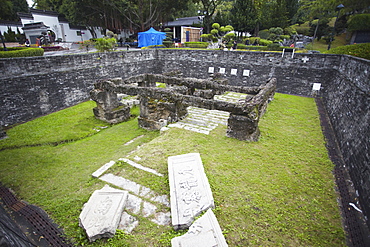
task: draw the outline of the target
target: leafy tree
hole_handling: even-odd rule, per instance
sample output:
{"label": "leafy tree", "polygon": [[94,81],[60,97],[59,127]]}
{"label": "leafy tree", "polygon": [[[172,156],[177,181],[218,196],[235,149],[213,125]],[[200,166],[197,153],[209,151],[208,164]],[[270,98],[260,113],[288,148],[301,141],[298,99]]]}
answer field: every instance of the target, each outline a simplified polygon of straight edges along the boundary
{"label": "leafy tree", "polygon": [[230,12],[231,16],[232,24],[235,29],[239,31],[250,32],[254,30],[256,26],[257,22],[257,11],[255,7],[254,2],[253,0],[236,0],[233,7]]}
{"label": "leafy tree", "polygon": [[100,52],[109,52],[114,50],[117,45],[117,40],[115,38],[111,38],[105,37],[103,38],[98,38],[95,43],[95,48]]}
{"label": "leafy tree", "polygon": [[0,19],[5,20],[13,21],[17,21],[18,19],[17,12],[28,12],[28,5],[26,0],[2,0],[0,6]]}
{"label": "leafy tree", "polygon": [[212,16],[214,15],[216,11],[218,6],[224,1],[222,0],[198,0],[200,1],[202,5],[202,9],[201,11],[204,15],[203,24],[204,22],[205,33],[209,33],[212,20]]}

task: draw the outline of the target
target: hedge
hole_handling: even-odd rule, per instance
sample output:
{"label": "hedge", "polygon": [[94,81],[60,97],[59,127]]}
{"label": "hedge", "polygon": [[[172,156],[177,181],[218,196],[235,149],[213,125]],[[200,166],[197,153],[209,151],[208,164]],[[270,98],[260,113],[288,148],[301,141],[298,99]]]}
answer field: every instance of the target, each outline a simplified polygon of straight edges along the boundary
{"label": "hedge", "polygon": [[0,58],[4,58],[21,57],[22,57],[43,56],[44,52],[44,49],[40,48],[21,47],[10,47],[9,46],[8,51],[3,51],[3,48],[0,48]]}
{"label": "hedge", "polygon": [[370,60],[370,43],[365,43],[361,44],[358,44],[342,46],[337,47],[324,52],[326,54],[344,54],[362,58]]}
{"label": "hedge", "polygon": [[185,42],[185,46],[191,48],[207,48],[209,44],[208,42]]}

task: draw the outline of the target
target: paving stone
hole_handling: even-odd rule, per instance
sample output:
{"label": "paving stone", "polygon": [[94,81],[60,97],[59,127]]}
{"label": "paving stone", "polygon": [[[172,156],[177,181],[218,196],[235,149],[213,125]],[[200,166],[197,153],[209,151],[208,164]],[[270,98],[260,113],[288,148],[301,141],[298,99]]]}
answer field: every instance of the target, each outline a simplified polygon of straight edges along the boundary
{"label": "paving stone", "polygon": [[97,239],[105,237],[109,238],[114,236],[117,228],[128,197],[128,192],[121,190],[112,188],[107,185],[100,190],[94,191],[88,201],[83,207],[82,211],[79,217],[79,223],[80,227],[84,228],[88,237],[89,241],[92,242]]}
{"label": "paving stone", "polygon": [[107,163],[101,167],[91,175],[96,178],[98,178],[99,177],[112,166],[115,164],[115,161],[109,161],[111,162]]}
{"label": "paving stone", "polygon": [[107,174],[105,174],[98,179],[100,179],[104,181],[112,184],[116,186],[132,192],[138,195],[140,190],[140,185],[134,182],[129,180],[122,177],[119,177],[109,173]]}
{"label": "paving stone", "polygon": [[172,219],[172,224],[175,230],[182,229],[187,229],[192,223],[195,217],[199,215],[201,212],[214,207],[214,201],[208,180],[205,174],[202,162],[199,153],[190,153],[185,155],[171,156],[168,159],[168,166],[170,190],[171,213]]}
{"label": "paving stone", "polygon": [[145,171],[149,172],[158,176],[162,176],[164,175],[158,172],[153,169],[146,167],[143,166],[137,163],[125,158],[121,158],[118,160],[123,161],[128,164],[134,167],[142,170]]}
{"label": "paving stone", "polygon": [[131,215],[126,212],[123,212],[121,218],[119,225],[117,229],[123,230],[124,231],[129,234],[130,233],[131,233],[134,228],[139,224],[139,222],[135,217]]}
{"label": "paving stone", "polygon": [[140,191],[139,196],[143,197],[148,198],[148,199],[153,197],[154,195],[154,194],[151,189],[144,186],[141,186],[141,190]]}
{"label": "paving stone", "polygon": [[189,229],[187,233],[181,236],[173,238],[171,241],[171,247],[182,247],[186,246],[193,247],[228,247],[227,243],[222,233],[222,231],[214,214],[210,208],[205,214],[194,222]]}
{"label": "paving stone", "polygon": [[156,196],[149,199],[152,200],[152,201],[160,203],[168,207],[170,207],[170,203],[167,195],[162,195],[160,196]]}
{"label": "paving stone", "polygon": [[155,218],[151,220],[151,221],[159,225],[163,225],[165,226],[170,224],[171,220],[171,213],[169,212],[157,212],[159,213],[155,213],[154,217]]}
{"label": "paving stone", "polygon": [[130,194],[128,194],[127,202],[126,203],[125,210],[129,211],[131,213],[135,214],[139,214],[141,209],[142,199],[134,195]]}
{"label": "paving stone", "polygon": [[142,214],[144,217],[148,217],[156,212],[157,207],[153,204],[145,201],[143,203]]}

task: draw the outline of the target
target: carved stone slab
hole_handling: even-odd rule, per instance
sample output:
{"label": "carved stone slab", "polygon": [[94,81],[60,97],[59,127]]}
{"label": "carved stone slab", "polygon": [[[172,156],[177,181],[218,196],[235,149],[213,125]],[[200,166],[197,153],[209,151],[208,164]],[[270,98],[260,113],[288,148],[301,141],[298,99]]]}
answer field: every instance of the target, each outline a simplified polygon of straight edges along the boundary
{"label": "carved stone slab", "polygon": [[84,228],[88,237],[90,242],[92,242],[99,238],[108,237],[113,237],[119,224],[122,213],[124,209],[128,194],[128,192],[121,190],[112,188],[107,185],[100,190],[94,191],[86,204],[85,204],[79,217],[79,223],[80,227]]}
{"label": "carved stone slab", "polygon": [[184,229],[188,229],[194,220],[194,217],[198,216],[201,212],[214,207],[214,201],[208,180],[205,174],[202,162],[199,153],[190,153],[185,155],[172,156],[168,158],[169,183],[170,185],[170,198],[171,210],[172,224],[175,230]]}
{"label": "carved stone slab", "polygon": [[185,246],[198,247],[224,247],[228,246],[224,237],[222,231],[214,214],[210,208],[205,214],[194,222],[187,233],[179,237],[173,238],[171,242],[172,247],[180,247]]}

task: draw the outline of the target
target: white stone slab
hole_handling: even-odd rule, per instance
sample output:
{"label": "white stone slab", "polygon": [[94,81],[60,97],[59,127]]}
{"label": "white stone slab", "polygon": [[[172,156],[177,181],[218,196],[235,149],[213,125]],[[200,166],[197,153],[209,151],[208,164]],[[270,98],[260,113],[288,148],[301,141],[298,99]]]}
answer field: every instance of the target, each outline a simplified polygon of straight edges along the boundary
{"label": "white stone slab", "polygon": [[135,162],[125,158],[121,158],[118,160],[123,161],[128,164],[134,167],[142,170],[145,171],[149,172],[158,176],[162,176],[164,175],[158,172],[153,169],[146,167],[143,166]]}
{"label": "white stone slab", "polygon": [[321,83],[314,83],[313,86],[312,90],[316,90],[319,91],[321,87]]}
{"label": "white stone slab", "polygon": [[128,197],[127,202],[125,208],[125,210],[129,211],[131,213],[135,214],[139,214],[141,207],[142,199],[134,195],[130,194],[128,194]]}
{"label": "white stone slab", "polygon": [[176,237],[171,240],[171,247],[182,247],[186,246],[193,247],[228,247],[227,243],[222,233],[222,231],[214,214],[210,208],[205,214],[194,222],[187,233],[179,237]]}
{"label": "white stone slab", "polygon": [[124,231],[128,234],[132,232],[132,231],[139,223],[139,221],[133,216],[125,212],[123,212],[119,225],[117,229],[123,230]]}
{"label": "white stone slab", "polygon": [[205,174],[202,162],[199,153],[190,153],[185,155],[171,156],[168,159],[169,182],[170,186],[170,198],[171,210],[172,224],[175,230],[182,229],[187,229],[192,223],[195,217],[199,215],[201,212],[214,207],[214,201],[208,180]]}
{"label": "white stone slab", "polygon": [[243,76],[245,76],[249,77],[250,75],[250,70],[243,70]]}
{"label": "white stone slab", "polygon": [[220,68],[219,71],[219,73],[224,74],[226,72],[225,68]]}
{"label": "white stone slab", "polygon": [[115,161],[109,161],[111,162],[107,163],[101,167],[91,175],[96,178],[98,178],[99,177],[112,166],[115,164]]}
{"label": "white stone slab", "polygon": [[231,69],[231,75],[237,75],[237,69]]}
{"label": "white stone slab", "polygon": [[159,212],[154,215],[154,219],[150,220],[153,222],[159,225],[169,225],[171,221],[171,216],[170,212]]}
{"label": "white stone slab", "polygon": [[209,67],[208,69],[208,73],[214,73],[214,67]]}
{"label": "white stone slab", "polygon": [[86,204],[85,204],[79,217],[79,223],[80,227],[84,228],[88,237],[90,242],[94,241],[97,239],[105,237],[113,237],[120,221],[121,216],[125,206],[127,200],[128,192],[121,190],[112,188],[107,185],[100,190],[94,191]]}
{"label": "white stone slab", "polygon": [[153,204],[145,201],[143,202],[142,215],[145,217],[147,217],[155,213],[157,209],[157,207]]}
{"label": "white stone slab", "polygon": [[133,193],[138,195],[140,190],[140,184],[138,184],[125,178],[116,176],[112,174],[108,173],[109,174],[105,174],[98,179],[100,179],[104,181],[112,184],[123,189],[133,192]]}

